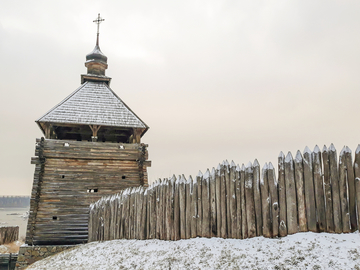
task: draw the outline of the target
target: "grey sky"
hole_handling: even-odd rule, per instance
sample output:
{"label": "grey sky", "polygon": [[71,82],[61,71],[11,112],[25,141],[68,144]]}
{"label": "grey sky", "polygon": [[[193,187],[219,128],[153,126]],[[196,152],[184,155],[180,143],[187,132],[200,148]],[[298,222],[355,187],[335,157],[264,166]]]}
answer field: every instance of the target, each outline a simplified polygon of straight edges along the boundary
{"label": "grey sky", "polygon": [[92,22],[100,12],[105,21],[100,28],[100,47],[108,59],[109,67],[106,74],[112,78],[111,87],[150,128],[141,141],[149,144],[149,157],[153,164],[149,171],[150,181],[176,174],[194,175],[227,159],[241,164],[258,158],[261,165],[271,160],[276,167],[279,152],[302,150],[307,144],[312,150],[316,143],[321,147],[333,142],[339,152],[344,144],[354,151],[360,140],[359,110],[360,92],[360,1],[199,1],[50,1],[0,0],[0,118],[1,132],[0,165],[0,195],[30,194],[34,169],[29,160],[34,154],[34,142],[43,135],[34,121],[58,103],[80,85],[80,74],[86,73],[85,56],[94,48],[96,36],[96,25]]}

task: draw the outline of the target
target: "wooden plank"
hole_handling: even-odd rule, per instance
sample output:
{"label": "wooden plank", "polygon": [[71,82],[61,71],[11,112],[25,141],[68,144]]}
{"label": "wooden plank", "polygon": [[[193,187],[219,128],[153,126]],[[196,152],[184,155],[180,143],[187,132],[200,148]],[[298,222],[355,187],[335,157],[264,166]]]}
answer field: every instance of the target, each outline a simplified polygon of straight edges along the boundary
{"label": "wooden plank", "polygon": [[201,237],[202,235],[202,181],[203,175],[201,171],[200,170],[196,178],[197,186],[197,214],[197,236]]}
{"label": "wooden plank", "polygon": [[355,193],[357,205],[357,219],[358,229],[360,226],[360,144],[359,144],[355,151],[354,166],[355,185]]}
{"label": "wooden plank", "polygon": [[236,237],[237,239],[241,239],[242,237],[242,221],[241,217],[242,213],[241,204],[241,180],[240,182],[241,175],[240,173],[241,169],[239,165],[237,165],[236,170],[236,180],[235,184],[236,188],[236,195],[237,213],[237,218]]}
{"label": "wooden plank", "polygon": [[317,232],[317,226],[316,209],[315,196],[313,176],[312,163],[312,154],[311,150],[307,147],[306,147],[303,153],[303,158],[304,178],[305,196],[305,200],[307,219],[308,230],[313,232]]}
{"label": "wooden plank", "polygon": [[272,227],[272,237],[277,237],[279,234],[279,209],[278,204],[279,206],[278,199],[278,184],[275,173],[275,169],[270,161],[268,168],[268,175],[267,173],[268,179],[269,190],[271,201],[271,207]]}
{"label": "wooden plank", "polygon": [[217,234],[217,229],[216,202],[216,184],[215,180],[216,174],[215,168],[212,168],[212,170],[210,176],[210,201],[210,229],[211,237],[215,237]]}
{"label": "wooden plank", "polygon": [[197,236],[197,183],[195,180],[194,182],[191,176],[189,177],[190,185],[190,190],[191,204],[190,208],[191,218],[191,238],[196,238]]}
{"label": "wooden plank", "polygon": [[241,207],[242,211],[241,215],[242,225],[242,239],[244,239],[248,238],[248,230],[246,210],[246,206],[245,189],[245,167],[243,163],[240,172],[240,184],[241,202]]}
{"label": "wooden plank", "polygon": [[236,199],[236,182],[235,184],[236,176],[236,166],[234,162],[232,160],[230,168],[230,204],[231,224],[231,234],[232,232],[231,238],[236,238],[237,234],[237,211],[236,206],[237,208]]}
{"label": "wooden plank", "polygon": [[325,195],[323,185],[323,178],[321,157],[321,153],[320,148],[316,145],[314,149],[312,158],[313,162],[313,174],[314,180],[315,196],[316,204],[317,218],[318,228],[319,232],[324,232],[326,229],[326,218],[325,199]]}
{"label": "wooden plank", "polygon": [[262,222],[263,226],[262,233],[263,231],[263,236],[269,238],[272,236],[271,227],[272,227],[271,222],[271,213],[270,200],[271,200],[269,192],[268,183],[268,165],[266,162],[262,169],[262,172],[260,182],[261,195],[262,211],[262,217],[263,221]]}
{"label": "wooden plank", "polygon": [[180,176],[179,177],[179,198],[180,218],[180,238],[182,239],[186,239],[186,204],[185,185],[186,180],[183,174]]}
{"label": "wooden plank", "polygon": [[333,211],[334,229],[335,233],[342,233],[342,225],[341,206],[340,201],[339,180],[339,176],[337,162],[337,155],[336,150],[333,144],[331,144],[328,150],[329,165],[330,171],[330,180],[332,189]]}
{"label": "wooden plank", "polygon": [[208,168],[207,170],[203,177],[202,186],[202,215],[202,237],[211,237],[210,226],[210,176],[210,172]]}
{"label": "wooden plank", "polygon": [[324,192],[325,196],[326,214],[325,212],[326,220],[326,232],[334,232],[333,208],[331,185],[330,176],[330,169],[327,146],[326,148],[325,144],[322,150],[322,160],[324,172]]}
{"label": "wooden plank", "polygon": [[282,151],[281,151],[278,157],[278,175],[279,195],[279,237],[283,237],[287,235],[287,214],[286,197],[285,176],[285,169],[284,165],[285,157]]}
{"label": "wooden plank", "polygon": [[294,162],[294,167],[295,179],[297,198],[298,215],[299,229],[300,232],[305,232],[307,231],[307,227],[306,208],[305,201],[304,180],[304,173],[303,162],[303,158],[300,151],[297,151],[297,153]]}
{"label": "wooden plank", "polygon": [[232,224],[230,208],[230,196],[231,198],[230,191],[230,184],[231,186],[230,177],[230,167],[228,162],[227,160],[223,162],[224,168],[225,179],[226,189],[226,223],[227,233],[227,237],[230,238],[232,237],[231,224]]}
{"label": "wooden plank", "polygon": [[348,201],[347,186],[347,176],[345,162],[345,155],[346,147],[344,146],[340,153],[339,160],[339,186],[340,196],[341,214],[342,218],[343,230],[341,230],[345,233],[349,233],[350,231],[350,218]]}
{"label": "wooden plank", "polygon": [[190,239],[191,237],[191,222],[192,218],[191,213],[192,215],[191,208],[191,179],[189,178],[185,183],[185,189],[186,199],[185,197],[186,204],[186,208],[185,206],[186,212],[185,211],[186,217],[185,235],[186,239]]}
{"label": "wooden plank", "polygon": [[220,164],[219,164],[216,170],[215,181],[215,190],[216,208],[216,233],[217,231],[216,237],[221,237],[221,224],[222,220],[221,205],[221,173],[220,175],[221,168]]}
{"label": "wooden plank", "polygon": [[146,232],[147,232],[146,228],[147,220],[147,201],[148,203],[147,196],[147,188],[145,189],[143,189],[142,209],[140,223],[140,231],[139,236],[141,240],[145,240],[147,237]]}
{"label": "wooden plank", "polygon": [[225,165],[221,165],[220,170],[220,196],[221,222],[220,233],[220,237],[225,238],[227,238],[227,225],[226,220],[227,222],[226,213],[226,183],[225,172],[227,169],[223,166]]}
{"label": "wooden plank", "polygon": [[245,170],[245,186],[246,208],[246,213],[248,228],[248,237],[251,238],[256,236],[256,230],[255,209],[254,198],[253,177],[253,173],[252,164],[253,163],[249,162],[246,167]]}
{"label": "wooden plank", "polygon": [[288,234],[293,234],[297,232],[298,232],[297,212],[296,197],[296,192],[294,174],[294,167],[293,158],[290,152],[286,156],[284,164],[285,170],[285,180],[286,194],[287,216],[287,222]]}
{"label": "wooden plank", "polygon": [[180,177],[179,177],[175,180],[174,197],[174,240],[177,240],[181,239],[180,236],[180,206],[179,195]]}
{"label": "wooden plank", "polygon": [[355,183],[355,178],[353,165],[352,158],[352,153],[349,147],[347,146],[346,145],[345,160],[345,164],[347,171],[348,188],[349,196],[349,206],[350,220],[351,230],[352,232],[356,230],[357,228],[356,208]]}
{"label": "wooden plank", "polygon": [[261,237],[262,233],[262,213],[261,209],[262,209],[261,205],[260,184],[260,167],[259,163],[257,159],[256,158],[253,164],[254,187],[254,196],[256,224],[256,235]]}

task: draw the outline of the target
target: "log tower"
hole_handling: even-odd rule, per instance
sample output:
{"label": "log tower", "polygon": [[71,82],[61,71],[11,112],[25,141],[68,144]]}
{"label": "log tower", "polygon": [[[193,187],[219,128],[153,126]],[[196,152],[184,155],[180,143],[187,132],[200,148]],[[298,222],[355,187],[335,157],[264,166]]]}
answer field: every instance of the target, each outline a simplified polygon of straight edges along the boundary
{"label": "log tower", "polygon": [[[107,67],[107,58],[101,51],[99,45],[99,33],[98,31],[95,48],[90,54],[86,55],[87,74],[81,75],[81,86],[48,112],[36,121],[45,138],[37,139],[36,144],[35,156],[32,160],[32,164],[36,164],[30,206],[30,214],[27,228],[26,243],[30,245],[69,245],[87,242],[88,234],[88,215],[90,203],[95,202],[103,196],[116,193],[125,188],[133,186],[148,185],[147,170],[151,163],[148,159],[147,145],[141,143],[141,138],[149,128],[113,91],[110,87],[111,79],[104,74]],[[99,17],[95,21],[98,25],[103,20]]]}

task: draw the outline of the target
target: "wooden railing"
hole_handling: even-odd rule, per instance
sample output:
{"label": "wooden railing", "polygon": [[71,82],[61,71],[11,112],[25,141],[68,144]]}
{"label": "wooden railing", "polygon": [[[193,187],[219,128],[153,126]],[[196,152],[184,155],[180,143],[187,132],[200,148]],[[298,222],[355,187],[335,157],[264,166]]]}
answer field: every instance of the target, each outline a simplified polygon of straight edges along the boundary
{"label": "wooden railing", "polygon": [[116,195],[105,197],[90,205],[89,228],[89,242],[117,239],[155,239],[174,240],[198,237],[247,238],[258,236],[275,237],[307,231],[318,232],[345,233],[354,231],[358,228],[360,212],[360,145],[356,150],[353,164],[351,150],[347,147],[343,147],[338,160],[335,148],[332,144],[328,149],[324,146],[322,151],[316,146],[313,152],[307,146],[302,154],[298,151],[294,159],[290,151],[286,156],[281,152],[278,158],[278,178],[275,174],[275,169],[271,163],[264,165],[261,170],[258,161],[241,166],[225,161],[215,169],[207,170],[205,174],[199,173],[195,180],[181,176],[157,181],[148,187],[129,188]]}

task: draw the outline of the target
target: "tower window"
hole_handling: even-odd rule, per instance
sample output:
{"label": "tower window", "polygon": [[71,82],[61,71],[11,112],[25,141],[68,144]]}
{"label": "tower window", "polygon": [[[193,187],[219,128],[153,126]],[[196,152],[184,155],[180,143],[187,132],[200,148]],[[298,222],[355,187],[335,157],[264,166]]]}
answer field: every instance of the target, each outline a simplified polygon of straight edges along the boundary
{"label": "tower window", "polygon": [[69,147],[69,143],[64,143],[64,147]]}
{"label": "tower window", "polygon": [[123,174],[122,179],[126,179],[126,176],[124,175]]}
{"label": "tower window", "polygon": [[56,216],[53,216],[52,219],[54,220],[58,220],[60,219]]}
{"label": "tower window", "polygon": [[120,145],[119,147],[120,149],[124,149],[126,148],[122,145]]}
{"label": "tower window", "polygon": [[65,178],[65,175],[62,175],[61,178]]}
{"label": "tower window", "polygon": [[98,192],[98,188],[94,188],[96,189],[87,189],[87,193],[94,193]]}

